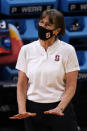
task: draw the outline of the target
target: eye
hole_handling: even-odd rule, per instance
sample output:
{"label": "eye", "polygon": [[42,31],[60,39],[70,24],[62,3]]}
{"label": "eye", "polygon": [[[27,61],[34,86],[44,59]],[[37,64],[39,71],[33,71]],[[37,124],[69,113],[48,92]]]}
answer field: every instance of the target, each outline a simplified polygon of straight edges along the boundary
{"label": "eye", "polygon": [[43,24],[44,22],[43,21],[39,21],[39,24]]}
{"label": "eye", "polygon": [[47,27],[50,27],[52,25],[48,23],[45,23],[46,28]]}
{"label": "eye", "polygon": [[44,25],[49,28],[49,27],[53,25],[47,22],[41,21],[39,23],[40,25]]}

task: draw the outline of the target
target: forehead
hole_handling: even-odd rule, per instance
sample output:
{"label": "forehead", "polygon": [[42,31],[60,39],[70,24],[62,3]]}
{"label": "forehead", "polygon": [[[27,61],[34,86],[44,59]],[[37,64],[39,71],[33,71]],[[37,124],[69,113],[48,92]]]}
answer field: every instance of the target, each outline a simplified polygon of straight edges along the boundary
{"label": "forehead", "polygon": [[55,25],[55,19],[54,21],[51,17],[50,19],[50,16],[47,15],[47,16],[41,18],[40,20],[41,22],[41,20],[46,22],[52,25]]}
{"label": "forehead", "polygon": [[39,20],[43,20],[44,22],[44,20],[50,22],[49,17],[50,16],[46,16],[44,17],[43,17]]}
{"label": "forehead", "polygon": [[55,27],[55,21],[54,23],[53,19],[51,19],[49,15],[45,15],[45,16],[41,18],[39,22],[41,21],[46,24],[49,25],[50,29],[56,28]]}

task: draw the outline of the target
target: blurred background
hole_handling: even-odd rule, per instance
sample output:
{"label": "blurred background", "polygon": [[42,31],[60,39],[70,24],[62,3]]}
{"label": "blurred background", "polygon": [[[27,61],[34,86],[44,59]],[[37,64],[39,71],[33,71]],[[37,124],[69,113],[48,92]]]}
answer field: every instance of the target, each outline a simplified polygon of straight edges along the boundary
{"label": "blurred background", "polygon": [[15,66],[20,49],[22,46],[31,42],[38,39],[37,29],[37,25],[39,17],[43,10],[52,8],[55,9],[59,10],[63,13],[65,18],[66,30],[65,35],[64,37],[60,37],[60,39],[74,46],[75,47],[79,62],[81,70],[79,72],[77,86],[77,91],[75,96],[72,101],[74,106],[75,111],[78,124],[78,131],[87,131],[87,0],[0,0],[0,131],[15,131],[19,130],[24,131],[24,121],[22,120],[10,120],[9,117],[17,113],[17,106],[16,91],[17,77],[18,73],[16,69],[15,71]]}

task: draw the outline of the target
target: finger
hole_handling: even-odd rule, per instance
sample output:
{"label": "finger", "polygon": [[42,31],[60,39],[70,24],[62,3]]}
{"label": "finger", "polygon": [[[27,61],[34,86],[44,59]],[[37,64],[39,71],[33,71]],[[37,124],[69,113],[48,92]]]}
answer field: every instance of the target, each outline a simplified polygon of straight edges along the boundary
{"label": "finger", "polygon": [[8,118],[12,119],[18,119],[22,118],[27,114],[25,113],[23,114],[18,114]]}
{"label": "finger", "polygon": [[31,117],[38,115],[35,113],[29,113],[26,115],[31,116],[33,116]]}
{"label": "finger", "polygon": [[32,116],[32,117],[37,115],[35,114],[37,113],[27,113],[27,112],[23,114],[18,114],[8,118],[13,119],[21,119],[26,118]]}
{"label": "finger", "polygon": [[64,116],[64,113],[56,111],[50,110],[49,111],[45,111],[44,114],[52,114],[60,116]]}
{"label": "finger", "polygon": [[19,114],[15,115],[11,117],[8,118],[12,119],[18,119],[22,117],[22,114]]}
{"label": "finger", "polygon": [[64,116],[64,113],[61,112],[57,114],[60,116]]}
{"label": "finger", "polygon": [[23,114],[20,118],[21,119],[29,117],[33,117],[36,116],[36,113],[27,113]]}
{"label": "finger", "polygon": [[13,117],[9,117],[9,119],[18,119],[20,117],[14,116]]}
{"label": "finger", "polygon": [[15,117],[9,117],[9,119],[15,119]]}
{"label": "finger", "polygon": [[49,110],[50,111],[45,111],[44,114],[52,114],[53,111]]}
{"label": "finger", "polygon": [[8,118],[13,119],[14,119],[20,115],[18,114],[16,115],[15,115],[11,117]]}

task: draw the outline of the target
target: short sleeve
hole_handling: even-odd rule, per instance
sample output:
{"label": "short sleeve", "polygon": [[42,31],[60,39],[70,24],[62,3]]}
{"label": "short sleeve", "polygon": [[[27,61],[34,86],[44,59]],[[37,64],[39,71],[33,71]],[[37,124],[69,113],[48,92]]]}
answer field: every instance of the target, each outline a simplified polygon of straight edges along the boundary
{"label": "short sleeve", "polygon": [[24,71],[22,72],[26,73],[26,54],[24,53],[26,53],[24,49],[24,47],[22,47],[19,53],[16,65],[16,69],[19,70]]}
{"label": "short sleeve", "polygon": [[75,47],[71,47],[68,51],[68,55],[66,63],[65,70],[66,73],[78,70],[80,70],[79,63],[77,57],[76,52],[74,48]]}

